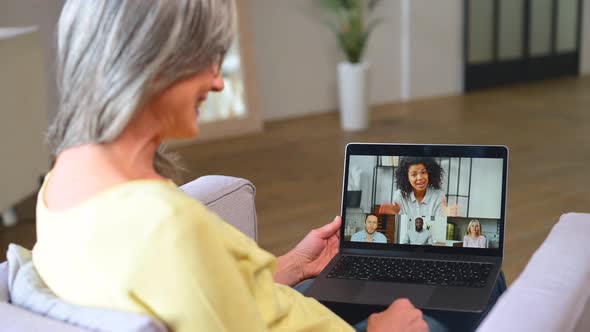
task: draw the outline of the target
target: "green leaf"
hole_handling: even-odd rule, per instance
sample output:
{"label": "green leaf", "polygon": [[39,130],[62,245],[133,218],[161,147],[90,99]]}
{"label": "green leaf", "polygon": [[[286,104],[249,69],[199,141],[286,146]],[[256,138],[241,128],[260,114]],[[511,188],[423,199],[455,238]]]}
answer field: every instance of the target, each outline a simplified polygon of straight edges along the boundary
{"label": "green leaf", "polygon": [[323,10],[327,17],[331,17],[331,19],[320,19],[321,23],[326,26],[337,35],[337,39],[340,46],[349,61],[355,63],[360,62],[370,35],[376,26],[383,21],[380,19],[373,20],[367,25],[367,19],[372,10],[382,1],[380,0],[314,0],[317,5]]}

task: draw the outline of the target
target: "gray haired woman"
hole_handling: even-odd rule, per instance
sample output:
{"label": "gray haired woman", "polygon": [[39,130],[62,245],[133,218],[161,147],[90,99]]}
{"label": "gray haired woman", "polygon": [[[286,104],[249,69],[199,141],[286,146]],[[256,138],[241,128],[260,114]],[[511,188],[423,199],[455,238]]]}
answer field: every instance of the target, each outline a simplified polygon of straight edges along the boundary
{"label": "gray haired woman", "polygon": [[[45,282],[59,296],[73,303],[149,314],[165,322],[171,331],[335,330],[351,330],[351,326],[316,301],[305,297],[290,287],[305,279],[315,277],[338,251],[340,218],[309,233],[291,252],[277,258],[259,248],[255,243],[179,190],[169,179],[175,168],[174,162],[161,151],[164,139],[194,137],[198,132],[198,108],[210,92],[220,92],[224,86],[220,68],[224,54],[232,42],[235,26],[233,1],[226,0],[68,0],[62,11],[58,28],[58,82],[60,94],[60,110],[48,132],[55,160],[38,196],[37,221],[37,242],[34,249],[34,264]],[[427,327],[420,311],[402,299],[369,320],[369,330],[387,325],[410,331],[425,331]]]}

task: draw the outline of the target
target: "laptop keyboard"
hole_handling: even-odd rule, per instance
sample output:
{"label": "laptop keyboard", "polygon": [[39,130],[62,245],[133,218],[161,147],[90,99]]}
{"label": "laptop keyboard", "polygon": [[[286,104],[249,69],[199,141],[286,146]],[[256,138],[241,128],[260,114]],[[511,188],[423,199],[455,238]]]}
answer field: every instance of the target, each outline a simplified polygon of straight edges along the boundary
{"label": "laptop keyboard", "polygon": [[493,265],[486,263],[460,262],[401,258],[356,256],[341,256],[338,262],[328,274],[328,278],[352,279],[391,282],[437,285],[444,285],[464,287],[484,287]]}

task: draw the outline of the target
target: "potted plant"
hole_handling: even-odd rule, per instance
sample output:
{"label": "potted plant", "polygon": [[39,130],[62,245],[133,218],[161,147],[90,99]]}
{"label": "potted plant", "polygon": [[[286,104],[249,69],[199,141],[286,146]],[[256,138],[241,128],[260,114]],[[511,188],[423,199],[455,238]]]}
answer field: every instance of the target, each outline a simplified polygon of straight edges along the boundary
{"label": "potted plant", "polygon": [[316,0],[316,4],[322,9],[324,16],[321,21],[334,32],[337,38],[339,45],[348,60],[338,63],[339,98],[341,127],[345,130],[359,130],[366,129],[369,123],[368,104],[368,76],[369,64],[363,60],[363,55],[371,33],[375,27],[379,24],[380,20],[372,17],[375,9],[382,0]]}

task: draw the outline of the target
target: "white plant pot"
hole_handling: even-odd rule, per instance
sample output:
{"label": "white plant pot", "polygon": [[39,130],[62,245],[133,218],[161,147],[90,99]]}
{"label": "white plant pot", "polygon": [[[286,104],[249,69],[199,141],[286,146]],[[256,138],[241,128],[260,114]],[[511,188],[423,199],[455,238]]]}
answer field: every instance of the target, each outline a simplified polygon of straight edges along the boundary
{"label": "white plant pot", "polygon": [[368,128],[369,123],[368,102],[368,80],[369,64],[365,62],[361,63],[340,62],[338,66],[339,86],[340,120],[341,128],[348,131],[356,131]]}

